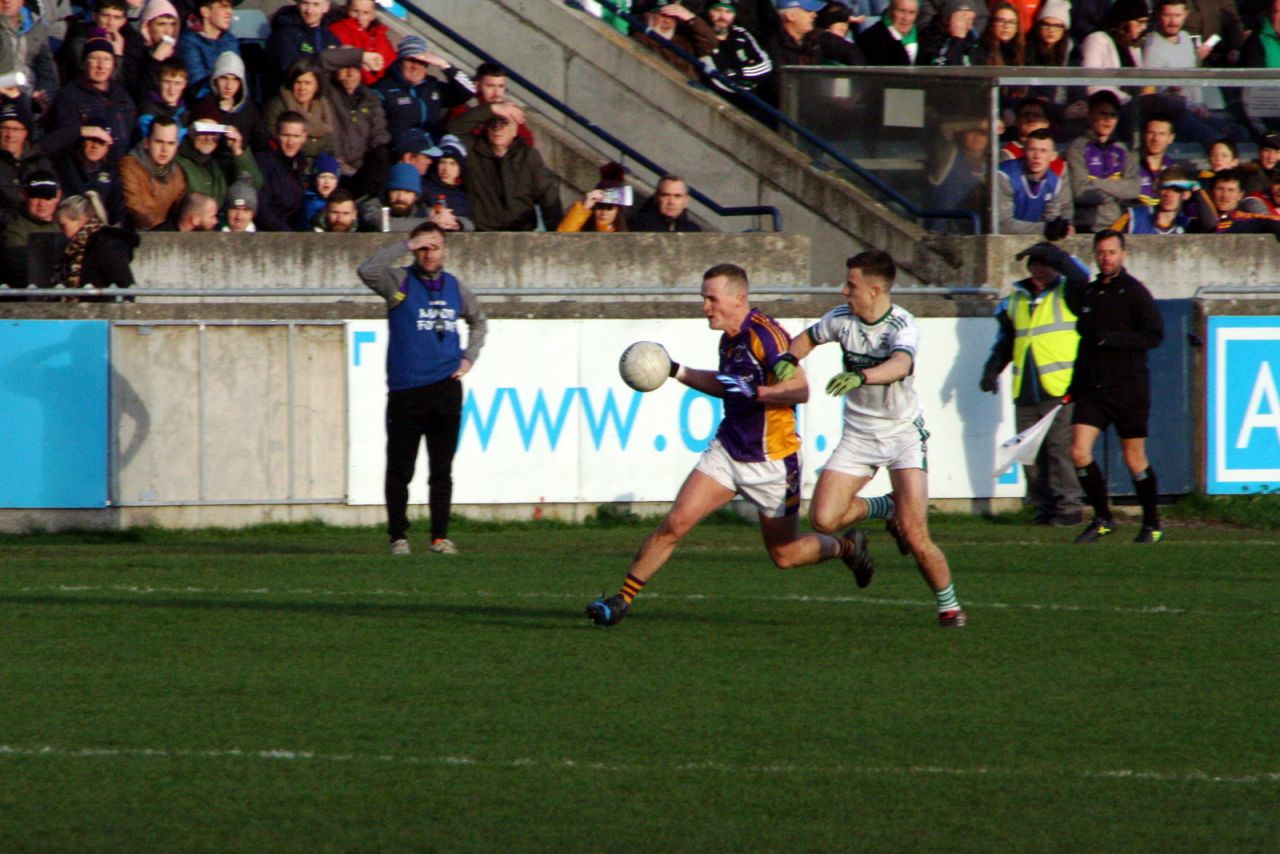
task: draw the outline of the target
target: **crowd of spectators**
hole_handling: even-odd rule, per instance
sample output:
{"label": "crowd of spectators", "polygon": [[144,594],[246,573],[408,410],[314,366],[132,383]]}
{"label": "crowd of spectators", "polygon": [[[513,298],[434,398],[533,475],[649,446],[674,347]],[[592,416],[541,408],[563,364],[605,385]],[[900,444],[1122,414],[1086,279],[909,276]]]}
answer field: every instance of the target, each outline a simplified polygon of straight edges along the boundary
{"label": "crowd of spectators", "polygon": [[[944,154],[928,165],[929,208],[984,210],[988,145],[1001,145],[997,221],[1002,232],[1058,235],[1117,227],[1147,233],[1215,232],[1272,229],[1280,214],[1280,116],[1251,116],[1238,88],[1221,104],[1219,88],[1188,86],[1153,87],[1101,86],[1010,88],[1001,91],[1006,129],[998,140],[984,122],[944,123]],[[1201,68],[1280,68],[1280,0],[1173,0],[1077,0],[902,0],[725,0],[681,0],[680,4],[633,0],[631,10],[645,13],[646,31],[634,34],[693,77],[689,64],[652,38],[661,35],[702,59],[705,71],[714,70],[764,101],[777,105],[777,70],[783,66],[965,66],[1190,69]],[[1161,174],[1173,166],[1187,173],[1183,216],[1159,215]],[[1240,176],[1242,205],[1224,210],[1213,188],[1227,169]],[[708,74],[707,84],[751,109],[750,101]],[[1239,163],[1239,144],[1251,143],[1260,152],[1255,162]],[[1140,150],[1131,149],[1132,120],[1142,124]],[[1175,141],[1182,143],[1184,159],[1178,162],[1166,152]]]}
{"label": "crowd of spectators", "polygon": [[[31,283],[23,242],[32,232],[58,230],[62,207],[112,236],[155,230],[290,231],[406,231],[426,219],[448,230],[698,230],[688,216],[689,185],[677,176],[663,176],[654,196],[638,207],[589,194],[565,217],[557,189],[519,106],[507,99],[505,70],[487,62],[468,75],[414,33],[397,39],[377,17],[375,0],[350,0],[339,10],[327,0],[299,0],[274,12],[266,42],[241,45],[230,0],[95,0],[88,8],[20,0],[0,0],[0,74],[17,84],[0,90],[0,217],[4,230],[3,282],[15,287]],[[1142,0],[997,0],[989,7],[979,0],[771,0],[654,2],[634,0],[646,26],[631,35],[693,79],[704,79],[747,109],[752,102],[708,73],[717,72],[744,90],[776,103],[778,69],[785,65],[1076,65],[1086,67],[1280,67],[1280,0],[1159,0],[1153,13]],[[1258,230],[1277,214],[1278,128],[1221,119],[1195,86],[1137,93],[1106,85],[1080,93],[1031,91],[1010,107],[1011,125],[1000,175],[1001,222],[1012,230],[1090,231],[1108,227]],[[945,192],[962,199],[981,178],[979,160],[966,154],[988,143],[977,130],[942,172]],[[1131,151],[1115,131],[1119,108],[1135,96],[1144,100],[1143,150]],[[1175,138],[1205,144],[1211,169],[1175,162],[1163,152]],[[1162,210],[1161,175],[1177,165],[1179,214]],[[1254,138],[1262,151],[1255,163],[1239,163],[1237,143]],[[1240,201],[1215,189],[1224,174],[1239,179]],[[1087,123],[1079,139],[1061,139],[1064,120]],[[602,183],[626,183],[615,169]]]}
{"label": "crowd of spectators", "polygon": [[325,0],[299,0],[274,12],[265,43],[240,44],[231,0],[99,0],[84,8],[0,0],[0,74],[16,85],[0,90],[0,223],[4,234],[0,282],[16,288],[50,281],[33,282],[29,237],[38,233],[62,234],[53,282],[129,284],[128,261],[140,231],[294,232],[407,231],[428,218],[447,230],[524,229],[540,225],[554,229],[560,217],[555,181],[536,150],[522,111],[505,98],[505,70],[482,64],[474,82],[415,34],[397,39],[377,17],[375,0],[350,0],[339,10]]}

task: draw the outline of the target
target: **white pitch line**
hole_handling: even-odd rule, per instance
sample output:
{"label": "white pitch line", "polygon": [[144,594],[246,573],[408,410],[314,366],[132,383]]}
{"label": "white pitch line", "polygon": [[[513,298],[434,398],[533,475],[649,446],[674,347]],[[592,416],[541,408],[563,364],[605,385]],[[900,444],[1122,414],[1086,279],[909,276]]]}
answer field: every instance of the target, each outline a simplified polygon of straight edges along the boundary
{"label": "white pitch line", "polygon": [[292,749],[175,749],[124,747],[79,747],[0,745],[0,758],[96,759],[101,758],[146,759],[229,759],[277,761],[516,769],[533,768],[640,773],[702,772],[728,774],[811,775],[997,777],[1034,777],[1071,776],[1088,779],[1183,783],[1188,782],[1241,785],[1280,783],[1280,771],[1214,774],[1198,770],[1180,771],[1149,771],[1128,769],[1063,771],[1049,774],[1025,769],[985,767],[965,768],[940,766],[808,765],[786,762],[767,764],[739,764],[714,761],[659,764],[622,764],[580,760],[568,757],[550,758],[480,759],[468,756],[443,755],[435,756],[380,754],[329,753]]}
{"label": "white pitch line", "polygon": [[[582,593],[554,593],[541,591],[507,592],[475,591],[469,592],[373,589],[361,590],[343,590],[300,588],[273,589],[260,587],[223,590],[197,587],[160,587],[145,585],[51,585],[47,586],[26,586],[6,590],[0,587],[0,594],[67,593],[122,593],[141,596],[166,595],[265,596],[364,597],[443,599],[503,599],[582,600]],[[984,602],[966,599],[964,604],[971,609],[1046,611],[1050,612],[1227,617],[1277,614],[1275,610],[1233,610],[1225,612],[1177,607],[1160,604],[1140,606],[1099,606],[1056,603],[1034,603]],[[799,594],[781,595],[666,594],[653,591],[645,593],[645,599],[691,602],[740,601],[771,603],[857,604],[917,608],[926,602],[922,599],[899,599],[858,596],[826,596]]]}

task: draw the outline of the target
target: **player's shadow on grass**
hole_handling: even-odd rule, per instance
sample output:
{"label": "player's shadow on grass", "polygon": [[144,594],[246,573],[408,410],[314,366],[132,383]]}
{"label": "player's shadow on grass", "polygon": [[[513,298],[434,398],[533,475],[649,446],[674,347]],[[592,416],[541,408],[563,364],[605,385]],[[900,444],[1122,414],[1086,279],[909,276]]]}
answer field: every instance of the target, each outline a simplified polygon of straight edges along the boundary
{"label": "player's shadow on grass", "polygon": [[[299,602],[263,602],[245,599],[228,599],[100,597],[55,597],[51,595],[0,595],[0,605],[69,607],[102,606],[132,608],[186,608],[195,611],[235,611],[289,613],[306,616],[399,618],[452,617],[464,622],[486,622],[490,624],[529,627],[531,621],[555,621],[557,630],[563,624],[586,625],[586,618],[579,605],[558,608],[517,606],[493,603],[475,604],[440,602],[387,603]],[[688,622],[694,624],[724,621],[712,613],[669,612],[664,609],[645,613],[645,622]],[[780,621],[739,614],[733,615],[733,622],[740,625],[777,626]]]}
{"label": "player's shadow on grass", "polygon": [[[555,608],[491,603],[477,604],[434,602],[406,603],[366,603],[264,601],[237,599],[202,599],[187,597],[146,598],[83,596],[2,595],[0,605],[72,607],[96,606],[127,607],[147,609],[180,609],[218,611],[268,612],[329,617],[416,619],[432,616],[452,617],[465,621],[481,620],[488,623],[527,627],[530,621],[554,620],[558,623],[586,624],[582,606],[575,605]],[[647,621],[702,623],[724,621],[710,613],[702,614],[658,610],[644,614]],[[762,626],[777,625],[777,621],[734,614],[733,623]]]}

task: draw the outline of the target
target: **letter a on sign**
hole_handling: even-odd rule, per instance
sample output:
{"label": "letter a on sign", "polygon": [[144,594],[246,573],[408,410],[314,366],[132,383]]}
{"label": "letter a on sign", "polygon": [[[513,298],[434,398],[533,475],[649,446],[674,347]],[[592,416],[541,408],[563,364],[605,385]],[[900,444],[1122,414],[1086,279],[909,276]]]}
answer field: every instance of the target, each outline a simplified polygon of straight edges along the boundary
{"label": "letter a on sign", "polygon": [[[1235,445],[1235,449],[1243,449],[1248,447],[1252,439],[1252,434],[1255,429],[1275,429],[1277,442],[1280,443],[1280,396],[1268,361],[1262,361],[1254,385]],[[1266,412],[1260,411],[1264,399],[1266,404]]]}

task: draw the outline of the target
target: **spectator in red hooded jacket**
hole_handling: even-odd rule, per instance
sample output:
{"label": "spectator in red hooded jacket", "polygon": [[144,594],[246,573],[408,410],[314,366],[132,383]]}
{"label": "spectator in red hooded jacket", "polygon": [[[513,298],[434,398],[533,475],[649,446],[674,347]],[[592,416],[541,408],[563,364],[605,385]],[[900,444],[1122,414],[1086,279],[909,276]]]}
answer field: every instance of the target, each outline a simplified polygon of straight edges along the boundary
{"label": "spectator in red hooded jacket", "polygon": [[330,25],[329,29],[343,44],[360,48],[364,51],[376,53],[382,56],[384,61],[379,69],[374,70],[367,65],[362,68],[362,81],[364,85],[371,86],[382,78],[397,58],[397,52],[389,37],[389,28],[377,19],[375,0],[348,0],[346,7],[346,17]]}

